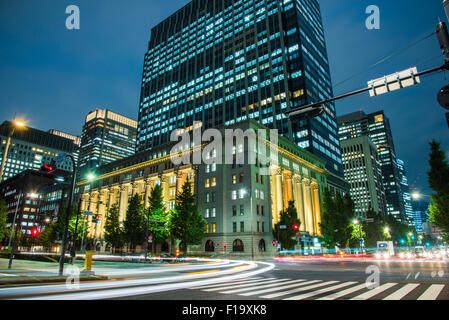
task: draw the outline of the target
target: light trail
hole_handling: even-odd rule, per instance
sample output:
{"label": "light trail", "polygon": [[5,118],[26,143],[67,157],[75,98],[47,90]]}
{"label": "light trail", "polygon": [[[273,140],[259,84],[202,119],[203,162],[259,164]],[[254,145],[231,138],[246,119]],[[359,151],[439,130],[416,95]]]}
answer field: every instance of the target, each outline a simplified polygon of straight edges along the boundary
{"label": "light trail", "polygon": [[[74,289],[69,289],[65,284],[14,288],[8,288],[0,289],[0,298],[13,299],[18,299],[13,296],[29,295],[48,294],[59,293],[58,295],[30,297],[22,299],[55,300],[62,300],[105,299],[128,296],[132,296],[156,292],[175,290],[188,288],[194,286],[213,284],[251,277],[274,269],[274,264],[261,262],[232,261],[236,263],[242,264],[241,268],[232,268],[213,272],[198,274],[190,274],[179,276],[146,279],[122,280],[111,282],[89,283],[81,283],[78,290]],[[265,265],[265,267],[257,270],[249,271],[257,268],[259,263]],[[93,292],[76,292],[85,290],[97,290]],[[212,279],[199,280],[212,277]]]}

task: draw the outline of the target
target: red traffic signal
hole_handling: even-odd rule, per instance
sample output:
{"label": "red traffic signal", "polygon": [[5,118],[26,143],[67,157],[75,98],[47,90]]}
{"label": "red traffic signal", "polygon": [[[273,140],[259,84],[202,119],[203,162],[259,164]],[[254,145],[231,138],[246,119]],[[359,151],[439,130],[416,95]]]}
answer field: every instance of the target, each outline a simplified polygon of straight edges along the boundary
{"label": "red traffic signal", "polygon": [[276,241],[274,239],[272,242],[273,247],[274,246],[276,245]]}
{"label": "red traffic signal", "polygon": [[56,166],[48,164],[44,164],[44,167],[43,165],[42,170],[48,172],[46,173],[51,173],[55,171],[56,170]]}
{"label": "red traffic signal", "polygon": [[295,231],[299,230],[299,225],[295,224],[294,226],[293,224],[293,228]]}
{"label": "red traffic signal", "polygon": [[39,232],[38,228],[36,227],[32,229],[31,233],[32,237],[34,237],[38,236]]}

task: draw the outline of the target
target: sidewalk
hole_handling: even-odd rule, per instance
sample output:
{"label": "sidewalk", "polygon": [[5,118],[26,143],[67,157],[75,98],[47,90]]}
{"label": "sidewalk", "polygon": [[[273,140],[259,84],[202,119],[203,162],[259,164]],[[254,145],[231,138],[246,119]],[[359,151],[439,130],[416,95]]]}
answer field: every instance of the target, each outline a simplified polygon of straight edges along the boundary
{"label": "sidewalk", "polygon": [[[58,276],[59,267],[59,263],[34,261],[26,260],[13,260],[12,268],[8,269],[9,259],[0,258],[0,286],[4,285],[23,284],[59,282],[65,282],[70,274],[67,272],[70,265],[66,263],[64,266],[64,276]],[[107,280],[108,277],[97,275],[80,275],[78,280],[82,281],[103,280]],[[82,263],[78,262],[75,265],[82,270]]]}

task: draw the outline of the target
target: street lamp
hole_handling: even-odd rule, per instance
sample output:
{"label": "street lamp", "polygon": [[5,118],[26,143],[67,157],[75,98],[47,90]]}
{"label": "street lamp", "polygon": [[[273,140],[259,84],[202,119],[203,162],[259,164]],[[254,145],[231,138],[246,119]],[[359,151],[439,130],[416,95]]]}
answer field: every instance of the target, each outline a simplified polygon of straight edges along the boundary
{"label": "street lamp", "polygon": [[25,125],[24,121],[20,120],[15,120],[11,123],[13,124],[12,127],[9,132],[5,149],[3,156],[0,172],[0,181],[2,181],[3,175],[4,170],[8,152],[9,150],[11,139],[15,131],[15,129],[19,129],[24,127]]}

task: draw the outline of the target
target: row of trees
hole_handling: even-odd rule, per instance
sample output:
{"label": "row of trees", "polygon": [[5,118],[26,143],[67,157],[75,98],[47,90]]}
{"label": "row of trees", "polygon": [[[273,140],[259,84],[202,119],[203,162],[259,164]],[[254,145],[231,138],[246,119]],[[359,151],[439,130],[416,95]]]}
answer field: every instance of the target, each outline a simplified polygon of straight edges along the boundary
{"label": "row of trees", "polygon": [[105,225],[105,241],[110,244],[114,250],[123,247],[126,243],[132,249],[148,240],[145,235],[152,235],[153,251],[155,247],[154,244],[165,242],[169,238],[174,238],[180,240],[184,245],[182,248],[186,253],[188,245],[195,245],[200,244],[203,238],[206,222],[198,210],[190,183],[186,182],[182,187],[182,191],[178,195],[174,210],[167,210],[163,200],[162,188],[159,184],[153,188],[149,196],[149,208],[145,209],[140,196],[136,195],[130,198],[125,220],[122,225],[119,220],[119,209],[117,205],[112,206],[108,213]]}
{"label": "row of trees", "polygon": [[402,244],[405,239],[410,245],[414,236],[416,238],[416,233],[414,229],[396,220],[392,215],[384,216],[376,212],[370,208],[365,215],[368,222],[358,220],[354,213],[354,204],[348,193],[344,196],[338,193],[333,197],[328,189],[325,189],[322,194],[321,221],[320,225],[324,244],[327,248],[342,247],[358,247],[360,244],[360,238],[364,238],[365,247],[377,247],[377,241],[383,241],[390,240]]}

